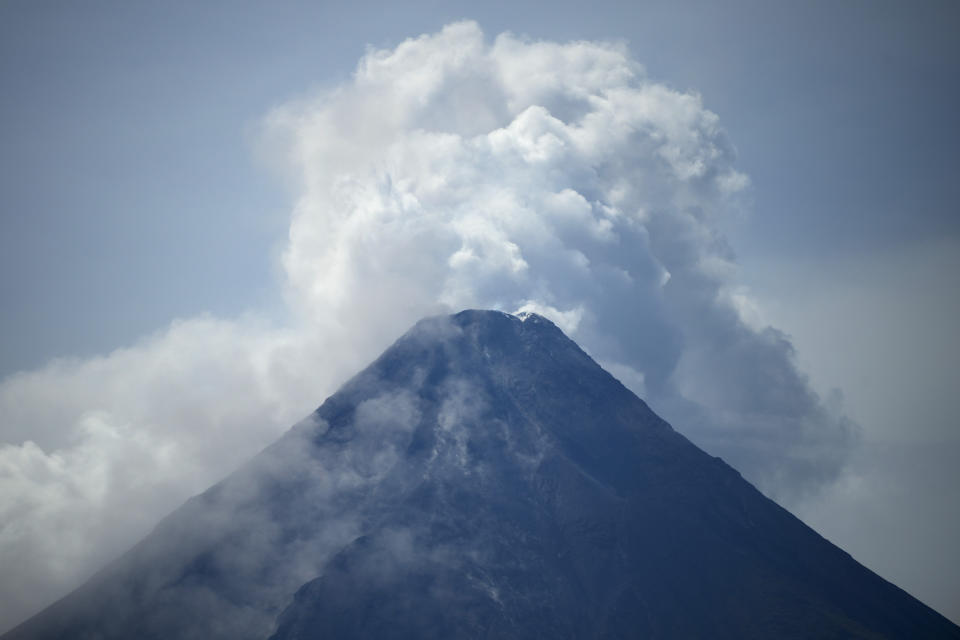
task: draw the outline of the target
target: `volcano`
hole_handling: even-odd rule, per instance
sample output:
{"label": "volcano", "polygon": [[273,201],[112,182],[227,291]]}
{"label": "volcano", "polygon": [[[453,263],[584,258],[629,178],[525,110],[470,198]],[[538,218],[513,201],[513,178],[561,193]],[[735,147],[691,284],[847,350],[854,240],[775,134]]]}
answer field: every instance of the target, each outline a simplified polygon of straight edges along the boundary
{"label": "volcano", "polygon": [[74,592],[3,636],[4,640],[225,638],[289,640],[312,638],[960,638],[960,628],[860,564],[754,488],[727,464],[695,447],[541,315],[466,311],[421,321],[308,417],[236,472],[168,516],[145,539]]}

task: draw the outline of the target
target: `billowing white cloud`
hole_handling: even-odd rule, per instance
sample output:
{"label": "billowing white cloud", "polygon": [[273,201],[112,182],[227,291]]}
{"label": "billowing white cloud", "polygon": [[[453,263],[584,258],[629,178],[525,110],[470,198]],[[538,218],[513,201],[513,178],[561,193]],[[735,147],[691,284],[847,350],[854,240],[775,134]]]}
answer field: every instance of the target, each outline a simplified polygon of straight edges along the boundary
{"label": "billowing white cloud", "polygon": [[846,419],[826,409],[794,366],[792,345],[783,334],[758,324],[748,296],[733,283],[734,264],[717,222],[738,209],[737,195],[749,181],[733,167],[733,151],[717,121],[696,95],[680,93],[648,80],[622,47],[603,43],[530,43],[505,33],[489,45],[475,23],[459,23],[388,50],[370,52],[360,64],[353,83],[310,101],[278,109],[269,120],[290,144],[289,154],[302,179],[303,194],[295,211],[284,261],[291,297],[304,317],[346,326],[360,317],[374,335],[391,335],[433,308],[493,307],[508,310],[534,310],[548,315],[694,439],[727,458],[771,492],[804,490],[835,475],[854,431]]}
{"label": "billowing white cloud", "polygon": [[531,42],[505,33],[490,43],[474,23],[464,22],[363,57],[352,80],[315,98],[283,106],[269,115],[267,129],[284,153],[301,189],[282,260],[291,325],[278,329],[250,320],[200,318],[181,322],[135,346],[86,362],[58,362],[0,383],[0,498],[0,598],[15,603],[0,625],[10,624],[132,542],[156,518],[257,451],[422,316],[474,307],[543,313],[555,322],[690,438],[727,459],[768,491],[785,496],[812,489],[836,476],[852,439],[852,425],[822,404],[795,367],[789,339],[744,314],[751,301],[734,283],[732,254],[719,230],[719,221],[736,210],[748,179],[733,167],[734,154],[714,114],[704,108],[699,97],[651,82],[620,44]]}

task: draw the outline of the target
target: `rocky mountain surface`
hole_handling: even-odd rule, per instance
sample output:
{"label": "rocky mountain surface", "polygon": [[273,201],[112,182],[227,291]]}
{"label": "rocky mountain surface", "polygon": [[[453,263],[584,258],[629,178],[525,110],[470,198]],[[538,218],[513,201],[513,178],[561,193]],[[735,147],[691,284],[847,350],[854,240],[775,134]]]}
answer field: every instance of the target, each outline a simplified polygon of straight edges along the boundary
{"label": "rocky mountain surface", "polygon": [[6,635],[2,639],[237,638],[286,640],[321,638],[960,638],[960,628],[873,573],[764,496],[720,459],[709,456],[676,432],[545,318],[488,311],[467,311],[422,321],[308,417],[238,471],[168,516],[147,538],[76,591]]}

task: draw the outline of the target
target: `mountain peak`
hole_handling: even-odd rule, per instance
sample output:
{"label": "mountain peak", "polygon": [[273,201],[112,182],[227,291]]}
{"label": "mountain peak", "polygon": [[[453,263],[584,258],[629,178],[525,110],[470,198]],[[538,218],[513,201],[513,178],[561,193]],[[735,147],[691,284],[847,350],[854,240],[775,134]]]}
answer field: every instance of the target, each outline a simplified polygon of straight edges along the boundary
{"label": "mountain peak", "polygon": [[418,334],[422,336],[446,339],[455,335],[455,331],[451,334],[450,327],[468,332],[474,339],[483,342],[494,342],[534,331],[539,331],[558,340],[574,343],[552,322],[544,316],[530,312],[520,312],[512,314],[497,310],[467,309],[451,315],[442,315],[425,318],[418,322],[408,333]]}

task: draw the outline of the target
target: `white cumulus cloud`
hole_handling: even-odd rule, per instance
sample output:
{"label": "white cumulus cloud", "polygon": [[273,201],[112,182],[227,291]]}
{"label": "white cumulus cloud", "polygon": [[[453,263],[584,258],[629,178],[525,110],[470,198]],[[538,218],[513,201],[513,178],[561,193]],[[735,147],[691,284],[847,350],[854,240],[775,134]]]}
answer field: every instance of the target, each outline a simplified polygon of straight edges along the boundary
{"label": "white cumulus cloud", "polygon": [[350,82],[312,98],[282,106],[267,116],[267,134],[279,145],[300,189],[282,258],[284,290],[293,321],[279,329],[252,318],[184,320],[130,348],[87,361],[62,361],[0,382],[0,567],[0,599],[11,603],[0,626],[9,625],[61,592],[144,533],[151,522],[264,446],[421,317],[470,307],[535,312],[548,316],[684,433],[736,466],[770,493],[787,496],[815,489],[836,477],[855,435],[851,424],[819,400],[797,369],[788,337],[744,314],[752,302],[733,282],[733,259],[718,222],[739,208],[738,194],[748,186],[715,114],[704,108],[700,97],[650,81],[622,45],[600,42],[534,42],[505,33],[489,41],[475,23],[463,21],[388,49],[367,51]]}

